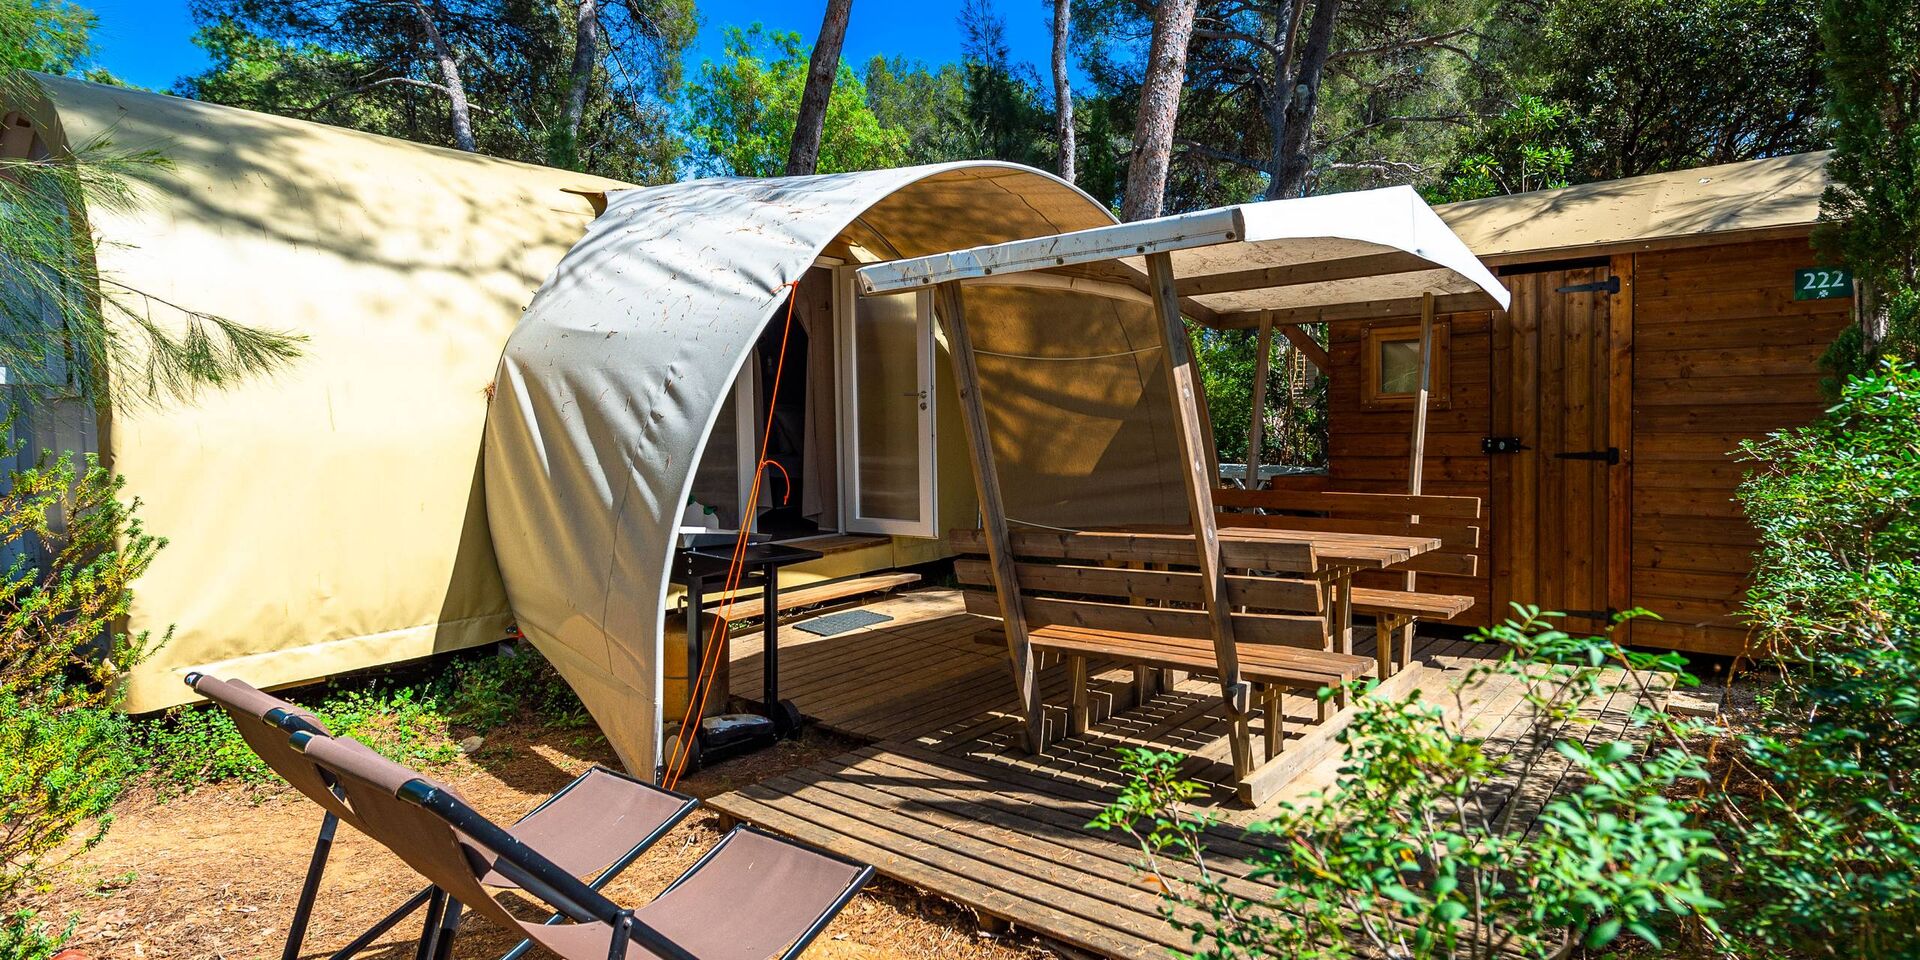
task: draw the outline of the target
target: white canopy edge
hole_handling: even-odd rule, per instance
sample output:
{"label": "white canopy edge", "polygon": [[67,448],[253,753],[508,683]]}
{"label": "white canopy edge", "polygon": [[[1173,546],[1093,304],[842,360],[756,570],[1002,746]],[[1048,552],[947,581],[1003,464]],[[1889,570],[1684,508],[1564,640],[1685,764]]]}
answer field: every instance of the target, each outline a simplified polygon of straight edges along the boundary
{"label": "white canopy edge", "polygon": [[[1435,289],[1452,293],[1463,286],[1479,289],[1504,308],[1510,303],[1507,290],[1411,187],[1400,187],[1237,205],[871,265],[858,270],[858,285],[865,296],[958,280],[1139,257],[1148,253],[1206,250],[1206,255],[1176,258],[1182,280],[1272,266],[1354,256],[1356,243],[1379,252],[1401,251],[1435,264]],[[1381,299],[1363,278],[1315,285],[1323,306]],[[1345,241],[1332,256],[1316,256],[1293,241]]]}

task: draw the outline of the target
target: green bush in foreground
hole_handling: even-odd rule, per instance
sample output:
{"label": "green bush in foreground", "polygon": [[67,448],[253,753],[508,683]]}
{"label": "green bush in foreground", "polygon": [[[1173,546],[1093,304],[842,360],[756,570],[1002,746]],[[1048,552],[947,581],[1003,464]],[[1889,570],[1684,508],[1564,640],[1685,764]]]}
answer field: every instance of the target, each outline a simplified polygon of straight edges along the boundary
{"label": "green bush in foreground", "polygon": [[[1684,917],[1712,926],[1705,914],[1719,905],[1705,891],[1702,868],[1723,858],[1705,833],[1666,797],[1677,783],[1706,776],[1701,762],[1684,744],[1697,730],[1655,710],[1648,677],[1689,684],[1678,655],[1630,653],[1605,638],[1579,638],[1551,628],[1544,614],[1528,608],[1516,620],[1478,635],[1508,648],[1502,660],[1472,669],[1455,690],[1458,698],[1492,675],[1521,683],[1533,733],[1507,748],[1461,729],[1439,706],[1416,696],[1402,702],[1363,698],[1342,738],[1347,751],[1338,786],[1250,828],[1278,845],[1249,861],[1251,880],[1273,882],[1271,890],[1246,884],[1208,864],[1205,842],[1211,819],[1185,806],[1199,788],[1179,777],[1177,755],[1135,750],[1125,760],[1134,780],[1093,825],[1131,834],[1164,893],[1167,920],[1192,938],[1195,958],[1392,956],[1398,958],[1559,956],[1569,936],[1593,948],[1611,943],[1624,931],[1658,945],[1660,926]],[[1601,733],[1584,705],[1629,699],[1623,730]],[[1565,774],[1581,785],[1538,806]]]}
{"label": "green bush in foreground", "polygon": [[48,960],[63,947],[73,929],[72,922],[56,933],[52,924],[37,920],[32,911],[19,911],[0,919],[0,960]]}
{"label": "green bush in foreground", "polygon": [[1844,385],[1840,402],[1820,422],[1743,445],[1744,456],[1760,465],[1742,486],[1740,497],[1762,540],[1746,611],[1781,670],[1758,722],[1732,759],[1738,769],[1721,809],[1736,868],[1728,892],[1737,919],[1727,922],[1764,955],[1786,950],[1813,956],[1920,957],[1920,714],[1920,369],[1889,362],[1878,376],[1853,378]]}
{"label": "green bush in foreground", "polygon": [[52,865],[47,858],[65,846],[70,856],[101,840],[111,822],[110,810],[135,764],[127,743],[127,722],[117,714],[98,708],[60,708],[24,701],[11,693],[0,693],[0,824],[0,901]]}

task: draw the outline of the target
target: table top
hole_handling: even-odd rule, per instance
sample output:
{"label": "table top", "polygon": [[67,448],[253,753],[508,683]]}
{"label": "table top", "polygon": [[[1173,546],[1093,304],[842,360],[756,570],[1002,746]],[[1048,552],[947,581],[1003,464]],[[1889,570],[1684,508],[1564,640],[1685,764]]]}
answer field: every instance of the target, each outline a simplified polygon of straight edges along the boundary
{"label": "table top", "polygon": [[[1441,541],[1437,538],[1374,534],[1297,530],[1278,528],[1224,527],[1217,531],[1223,545],[1242,545],[1256,549],[1263,544],[1281,545],[1302,544],[1311,547],[1320,566],[1361,569],[1384,569],[1441,548]],[[1183,526],[1153,525],[1131,525],[1101,528],[1111,532],[1192,538],[1191,530]]]}
{"label": "table top", "polygon": [[1231,527],[1218,530],[1222,542],[1230,540],[1245,543],[1270,542],[1302,542],[1310,544],[1323,564],[1371,569],[1390,567],[1441,548],[1441,541],[1437,538],[1260,528]]}

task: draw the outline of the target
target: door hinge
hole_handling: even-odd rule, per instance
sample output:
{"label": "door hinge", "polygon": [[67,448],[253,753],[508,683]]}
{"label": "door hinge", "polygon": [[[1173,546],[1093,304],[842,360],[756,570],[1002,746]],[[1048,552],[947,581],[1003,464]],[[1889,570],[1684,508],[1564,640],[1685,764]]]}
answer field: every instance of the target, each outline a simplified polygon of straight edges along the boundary
{"label": "door hinge", "polygon": [[1609,464],[1617,464],[1621,462],[1620,450],[1616,447],[1609,447],[1604,450],[1561,452],[1553,455],[1555,459],[1566,460],[1580,460],[1603,461]]}
{"label": "door hinge", "polygon": [[1562,611],[1567,617],[1599,621],[1611,623],[1621,611],[1610,607],[1604,610],[1580,609],[1570,609]]}
{"label": "door hinge", "polygon": [[1504,454],[1515,453],[1528,449],[1519,437],[1490,437],[1482,438],[1481,447],[1484,454]]}
{"label": "door hinge", "polygon": [[1555,292],[1562,294],[1604,292],[1612,294],[1618,294],[1621,288],[1620,279],[1616,274],[1602,281],[1558,287]]}

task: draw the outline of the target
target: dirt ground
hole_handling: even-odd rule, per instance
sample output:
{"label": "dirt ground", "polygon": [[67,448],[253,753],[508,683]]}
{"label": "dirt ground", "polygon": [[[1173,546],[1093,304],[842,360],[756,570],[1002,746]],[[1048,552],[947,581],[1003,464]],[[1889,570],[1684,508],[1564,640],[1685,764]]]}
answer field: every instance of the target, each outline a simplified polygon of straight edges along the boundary
{"label": "dirt ground", "polygon": [[[162,958],[278,958],[319,822],[320,810],[279,781],[265,786],[226,785],[167,799],[143,789],[123,802],[105,841],[62,866],[52,889],[28,900],[47,920],[78,916],[70,944],[92,960]],[[1032,960],[1056,955],[1038,941],[983,932],[966,909],[878,879],[841,914],[807,953],[813,960]],[[599,736],[526,725],[493,731],[479,751],[432,772],[497,821],[510,822],[596,762],[616,765]],[[355,831],[340,830],[306,941],[305,957],[326,957],[424,885],[404,864]],[[638,905],[649,900],[720,838],[715,814],[699,810],[606,889],[616,902]],[[853,744],[813,734],[688,776],[680,788],[703,798],[842,752]],[[497,958],[513,941],[482,919],[462,924],[455,958]],[[410,959],[419,929],[418,913],[361,955],[372,960]]]}

